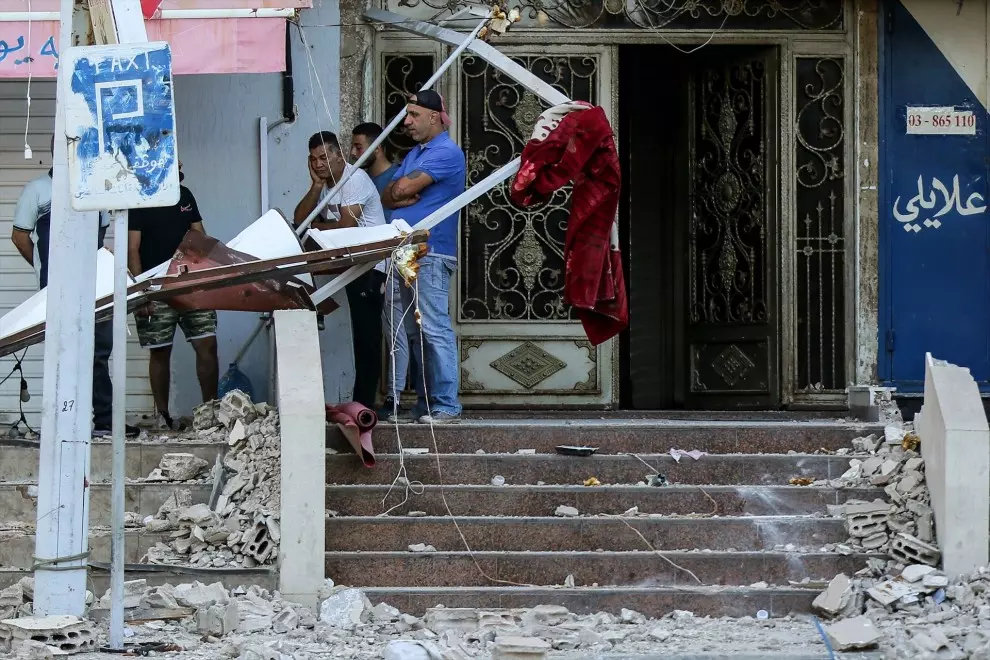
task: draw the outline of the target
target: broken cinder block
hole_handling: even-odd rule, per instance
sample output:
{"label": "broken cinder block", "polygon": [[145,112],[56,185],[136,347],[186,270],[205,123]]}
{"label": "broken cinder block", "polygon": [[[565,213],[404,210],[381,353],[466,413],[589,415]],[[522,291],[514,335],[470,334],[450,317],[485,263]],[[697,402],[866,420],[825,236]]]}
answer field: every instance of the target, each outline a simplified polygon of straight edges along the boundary
{"label": "broken cinder block", "polygon": [[889,508],[888,504],[878,500],[872,503],[856,504],[847,504],[845,509],[847,530],[850,536],[860,538],[870,537],[887,531],[887,516]]}
{"label": "broken cinder block", "polygon": [[935,546],[908,534],[898,532],[891,541],[889,553],[892,558],[904,564],[925,564],[931,566],[937,566],[940,559],[940,550]]}

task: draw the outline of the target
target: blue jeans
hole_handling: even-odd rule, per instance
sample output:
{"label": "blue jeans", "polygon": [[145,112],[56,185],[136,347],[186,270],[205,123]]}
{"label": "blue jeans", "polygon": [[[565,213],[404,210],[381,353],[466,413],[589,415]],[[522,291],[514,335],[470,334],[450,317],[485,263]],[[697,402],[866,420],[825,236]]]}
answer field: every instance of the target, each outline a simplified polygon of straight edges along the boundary
{"label": "blue jeans", "polygon": [[[456,260],[428,255],[419,260],[418,290],[421,319],[422,345],[420,345],[420,329],[416,324],[412,307],[414,291],[405,287],[398,275],[393,275],[393,286],[387,291],[383,325],[385,332],[395,339],[395,350],[389,375],[389,386],[396,400],[404,387],[410,352],[415,366],[425,370],[430,412],[441,412],[458,416],[462,410],[458,399],[459,379],[459,364],[456,339],[449,314],[449,297],[450,279],[456,268]],[[414,376],[418,399],[414,414],[427,413],[427,400],[423,390],[423,378]],[[408,308],[403,329],[397,326]]]}
{"label": "blue jeans", "polygon": [[[407,374],[419,398],[423,398],[424,386],[421,367],[422,351],[420,340],[419,328],[415,321],[412,305],[413,290],[406,287],[400,276],[395,271],[386,286],[385,298],[382,315],[382,333],[385,339],[386,350],[390,353],[389,369],[385,382],[387,395],[398,401],[407,384]],[[408,313],[403,317],[404,312],[408,309]]]}

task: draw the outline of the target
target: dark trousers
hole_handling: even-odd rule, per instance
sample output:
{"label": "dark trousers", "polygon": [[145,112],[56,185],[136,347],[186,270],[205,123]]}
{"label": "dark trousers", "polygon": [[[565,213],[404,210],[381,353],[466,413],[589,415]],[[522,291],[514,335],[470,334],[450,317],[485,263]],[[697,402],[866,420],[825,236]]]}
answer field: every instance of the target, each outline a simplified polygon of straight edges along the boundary
{"label": "dark trousers", "polygon": [[374,407],[381,368],[382,324],[382,311],[384,299],[382,288],[386,278],[385,274],[373,269],[347,286],[346,290],[350,311],[354,348],[355,376],[353,400],[369,408]]}
{"label": "dark trousers", "polygon": [[96,323],[94,338],[93,387],[92,402],[94,427],[98,430],[110,430],[112,423],[112,407],[113,389],[108,362],[113,349],[113,341],[112,320]]}

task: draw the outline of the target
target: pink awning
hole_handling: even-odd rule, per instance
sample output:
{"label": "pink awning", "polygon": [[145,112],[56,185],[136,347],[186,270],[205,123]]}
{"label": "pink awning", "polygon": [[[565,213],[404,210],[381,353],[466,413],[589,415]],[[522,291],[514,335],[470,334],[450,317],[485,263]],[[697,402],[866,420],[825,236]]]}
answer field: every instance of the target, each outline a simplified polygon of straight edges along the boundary
{"label": "pink awning", "polygon": [[[146,22],[149,41],[169,41],[173,55],[173,73],[178,74],[268,73],[284,71],[285,66],[285,39],[286,19],[279,17],[227,17],[163,19],[157,17]],[[51,12],[57,12],[58,0],[34,0],[30,15],[49,20],[32,20],[29,33],[27,21],[0,20],[0,78],[55,77],[58,51],[59,22],[52,19]],[[164,0],[157,15],[161,17],[161,10],[208,10],[215,15],[223,14],[225,10],[243,15],[244,10],[275,7],[289,9],[310,6],[310,0]],[[7,12],[27,15],[27,2],[23,0],[0,0],[0,16]]]}

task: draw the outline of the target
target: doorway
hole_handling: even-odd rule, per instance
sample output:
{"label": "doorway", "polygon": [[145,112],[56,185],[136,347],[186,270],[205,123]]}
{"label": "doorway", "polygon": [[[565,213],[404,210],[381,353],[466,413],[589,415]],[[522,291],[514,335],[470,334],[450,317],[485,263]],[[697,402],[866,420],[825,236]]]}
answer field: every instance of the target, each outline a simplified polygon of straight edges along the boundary
{"label": "doorway", "polygon": [[624,173],[620,223],[629,293],[630,326],[621,339],[621,404],[626,409],[771,409],[780,407],[779,347],[780,329],[779,300],[780,260],[779,211],[779,49],[765,46],[708,46],[688,56],[667,45],[634,45],[619,49],[619,151]]}

